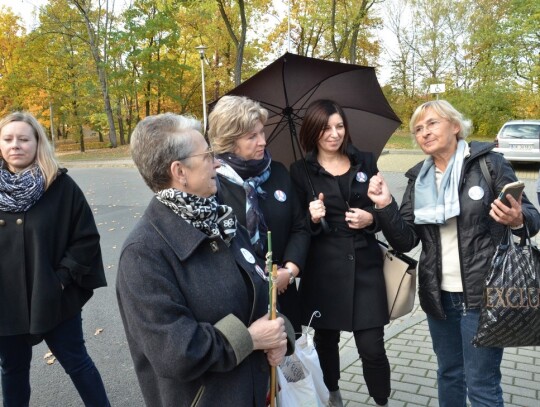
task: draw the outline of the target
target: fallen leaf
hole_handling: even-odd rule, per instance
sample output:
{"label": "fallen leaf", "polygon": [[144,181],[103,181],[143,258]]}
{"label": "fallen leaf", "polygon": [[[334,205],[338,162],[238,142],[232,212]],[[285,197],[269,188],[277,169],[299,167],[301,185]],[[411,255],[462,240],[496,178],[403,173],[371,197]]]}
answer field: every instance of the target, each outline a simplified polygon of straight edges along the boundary
{"label": "fallen leaf", "polygon": [[98,328],[95,332],[94,334],[95,336],[101,334],[103,332],[103,328]]}
{"label": "fallen leaf", "polygon": [[55,364],[54,363],[56,359],[55,357],[52,357],[45,362],[49,365]]}
{"label": "fallen leaf", "polygon": [[52,356],[53,355],[52,352],[48,351],[44,356],[43,358],[46,359]]}

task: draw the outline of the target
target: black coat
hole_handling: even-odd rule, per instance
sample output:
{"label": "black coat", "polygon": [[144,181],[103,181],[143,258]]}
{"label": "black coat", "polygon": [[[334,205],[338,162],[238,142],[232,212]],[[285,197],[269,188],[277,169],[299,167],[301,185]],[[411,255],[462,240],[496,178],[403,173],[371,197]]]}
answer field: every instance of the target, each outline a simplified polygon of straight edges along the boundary
{"label": "black coat", "polygon": [[[310,237],[304,225],[305,214],[300,205],[297,193],[292,187],[291,179],[287,170],[283,164],[272,161],[271,166],[271,176],[260,186],[267,194],[266,200],[259,198],[259,205],[268,228],[272,233],[272,250],[274,263],[282,265],[289,261],[295,263],[303,271],[310,241]],[[218,197],[219,201],[232,207],[240,224],[246,227],[246,200],[244,187],[234,184],[219,174],[219,184]],[[288,317],[297,332],[300,332],[300,306],[298,292],[294,283],[288,287],[284,294],[278,296],[280,311]]]}
{"label": "black coat", "polygon": [[253,321],[266,314],[268,307],[268,284],[256,273],[255,264],[249,262],[250,241],[239,229],[229,249],[221,239],[212,239],[186,222],[154,197],[143,216],[128,237],[121,252],[117,280],[117,297],[129,347],[146,405],[150,407],[217,406],[264,406],[270,369],[263,351],[255,351],[247,328]]}
{"label": "black coat", "polygon": [[92,213],[83,193],[64,169],[39,200],[28,211],[19,213],[0,212],[0,246],[2,250],[0,257],[0,336],[23,334],[42,334],[48,332],[63,321],[76,315],[93,294],[93,289],[106,285],[99,241],[100,239]]}
{"label": "black coat", "polygon": [[[499,154],[489,152],[494,146],[490,143],[471,142],[470,147],[470,155],[465,158],[459,188],[460,214],[457,218],[458,240],[465,308],[479,308],[482,303],[484,281],[497,246],[500,242],[505,226],[497,223],[489,216],[490,206],[495,198],[480,168],[479,157],[486,156],[492,179],[492,185],[497,194],[505,184],[518,180],[510,164]],[[411,250],[421,241],[422,247],[419,264],[419,298],[422,309],[428,314],[436,318],[444,319],[445,315],[441,302],[441,286],[442,274],[440,233],[438,225],[414,225],[414,188],[418,174],[423,163],[421,162],[407,172],[408,183],[399,211],[395,201],[386,207],[376,211],[379,224],[392,247],[400,251],[407,252]],[[540,215],[524,193],[522,201],[523,215],[532,237],[536,234],[540,227]],[[478,199],[472,199],[469,193],[473,187],[475,192],[479,186],[484,194]]]}
{"label": "black coat", "polygon": [[367,195],[369,179],[378,172],[374,156],[370,153],[360,152],[351,145],[348,150],[351,166],[348,175],[348,189],[345,200],[336,178],[324,170],[316,160],[315,154],[311,153],[306,156],[309,174],[315,189],[316,196],[323,191],[326,210],[326,218],[331,230],[329,234],[321,231],[320,224],[316,225],[311,222],[308,207],[313,197],[302,162],[298,161],[291,166],[291,176],[295,185],[300,192],[307,219],[306,223],[312,232],[310,249],[300,286],[300,291],[304,324],[308,323],[312,313],[316,310],[321,311],[321,318],[313,319],[312,326],[323,329],[353,331],[382,326],[389,322],[385,285],[382,269],[383,259],[374,234],[377,229],[376,222],[367,229],[358,230],[350,229],[345,221],[347,206],[373,212],[373,204]]}

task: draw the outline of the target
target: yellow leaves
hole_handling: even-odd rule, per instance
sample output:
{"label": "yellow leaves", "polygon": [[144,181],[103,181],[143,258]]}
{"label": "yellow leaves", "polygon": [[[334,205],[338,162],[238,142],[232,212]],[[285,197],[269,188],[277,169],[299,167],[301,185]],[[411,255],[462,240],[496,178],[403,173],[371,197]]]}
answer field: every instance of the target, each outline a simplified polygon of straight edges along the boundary
{"label": "yellow leaves", "polygon": [[94,334],[94,336],[96,336],[102,333],[103,332],[103,328],[100,328],[96,329],[96,330]]}

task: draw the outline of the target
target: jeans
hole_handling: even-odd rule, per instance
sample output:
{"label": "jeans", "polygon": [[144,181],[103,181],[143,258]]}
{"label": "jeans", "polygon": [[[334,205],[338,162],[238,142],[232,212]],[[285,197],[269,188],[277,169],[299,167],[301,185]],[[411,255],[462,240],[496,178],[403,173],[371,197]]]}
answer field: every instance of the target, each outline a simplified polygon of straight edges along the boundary
{"label": "jeans", "polygon": [[434,351],[438,361],[438,368],[437,375],[438,385],[439,407],[465,407],[467,395],[472,407],[496,407],[504,405],[502,395],[500,366],[503,354],[503,348],[487,347],[474,347],[471,342],[477,330],[480,313],[480,309],[468,309],[464,311],[464,301],[462,293],[447,292],[442,291],[441,295],[443,307],[446,314],[446,320],[440,320],[427,316]]}
{"label": "jeans", "polygon": [[[380,406],[386,404],[391,391],[390,384],[390,367],[384,346],[384,327],[354,331],[355,341],[360,358],[362,361],[363,375],[370,395]],[[340,366],[339,349],[340,331],[315,329],[314,341],[323,374],[323,379],[329,391],[334,391],[339,389],[338,383],[340,376]]]}
{"label": "jeans", "polygon": [[[101,377],[94,364],[88,354],[84,345],[81,314],[80,313],[74,317],[63,322],[49,332],[43,335],[44,339],[50,350],[70,377],[86,407],[106,407],[110,406]],[[28,343],[26,335],[17,335],[13,336],[0,336],[0,356],[1,382],[4,399],[3,403],[4,407],[28,407],[30,399],[30,364],[32,356],[32,346]]]}

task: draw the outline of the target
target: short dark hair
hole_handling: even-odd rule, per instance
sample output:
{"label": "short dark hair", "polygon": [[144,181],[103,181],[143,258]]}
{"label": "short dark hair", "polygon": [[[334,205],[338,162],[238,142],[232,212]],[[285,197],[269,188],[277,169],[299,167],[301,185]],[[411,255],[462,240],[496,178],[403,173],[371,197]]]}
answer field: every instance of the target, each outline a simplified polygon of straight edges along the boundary
{"label": "short dark hair", "polygon": [[330,117],[336,113],[341,116],[345,129],[345,134],[343,142],[340,148],[342,154],[346,153],[347,146],[351,141],[347,119],[343,110],[336,102],[326,99],[321,99],[313,102],[309,105],[303,119],[302,125],[300,130],[299,139],[301,145],[305,152],[318,151],[318,141],[322,132],[327,125]]}

